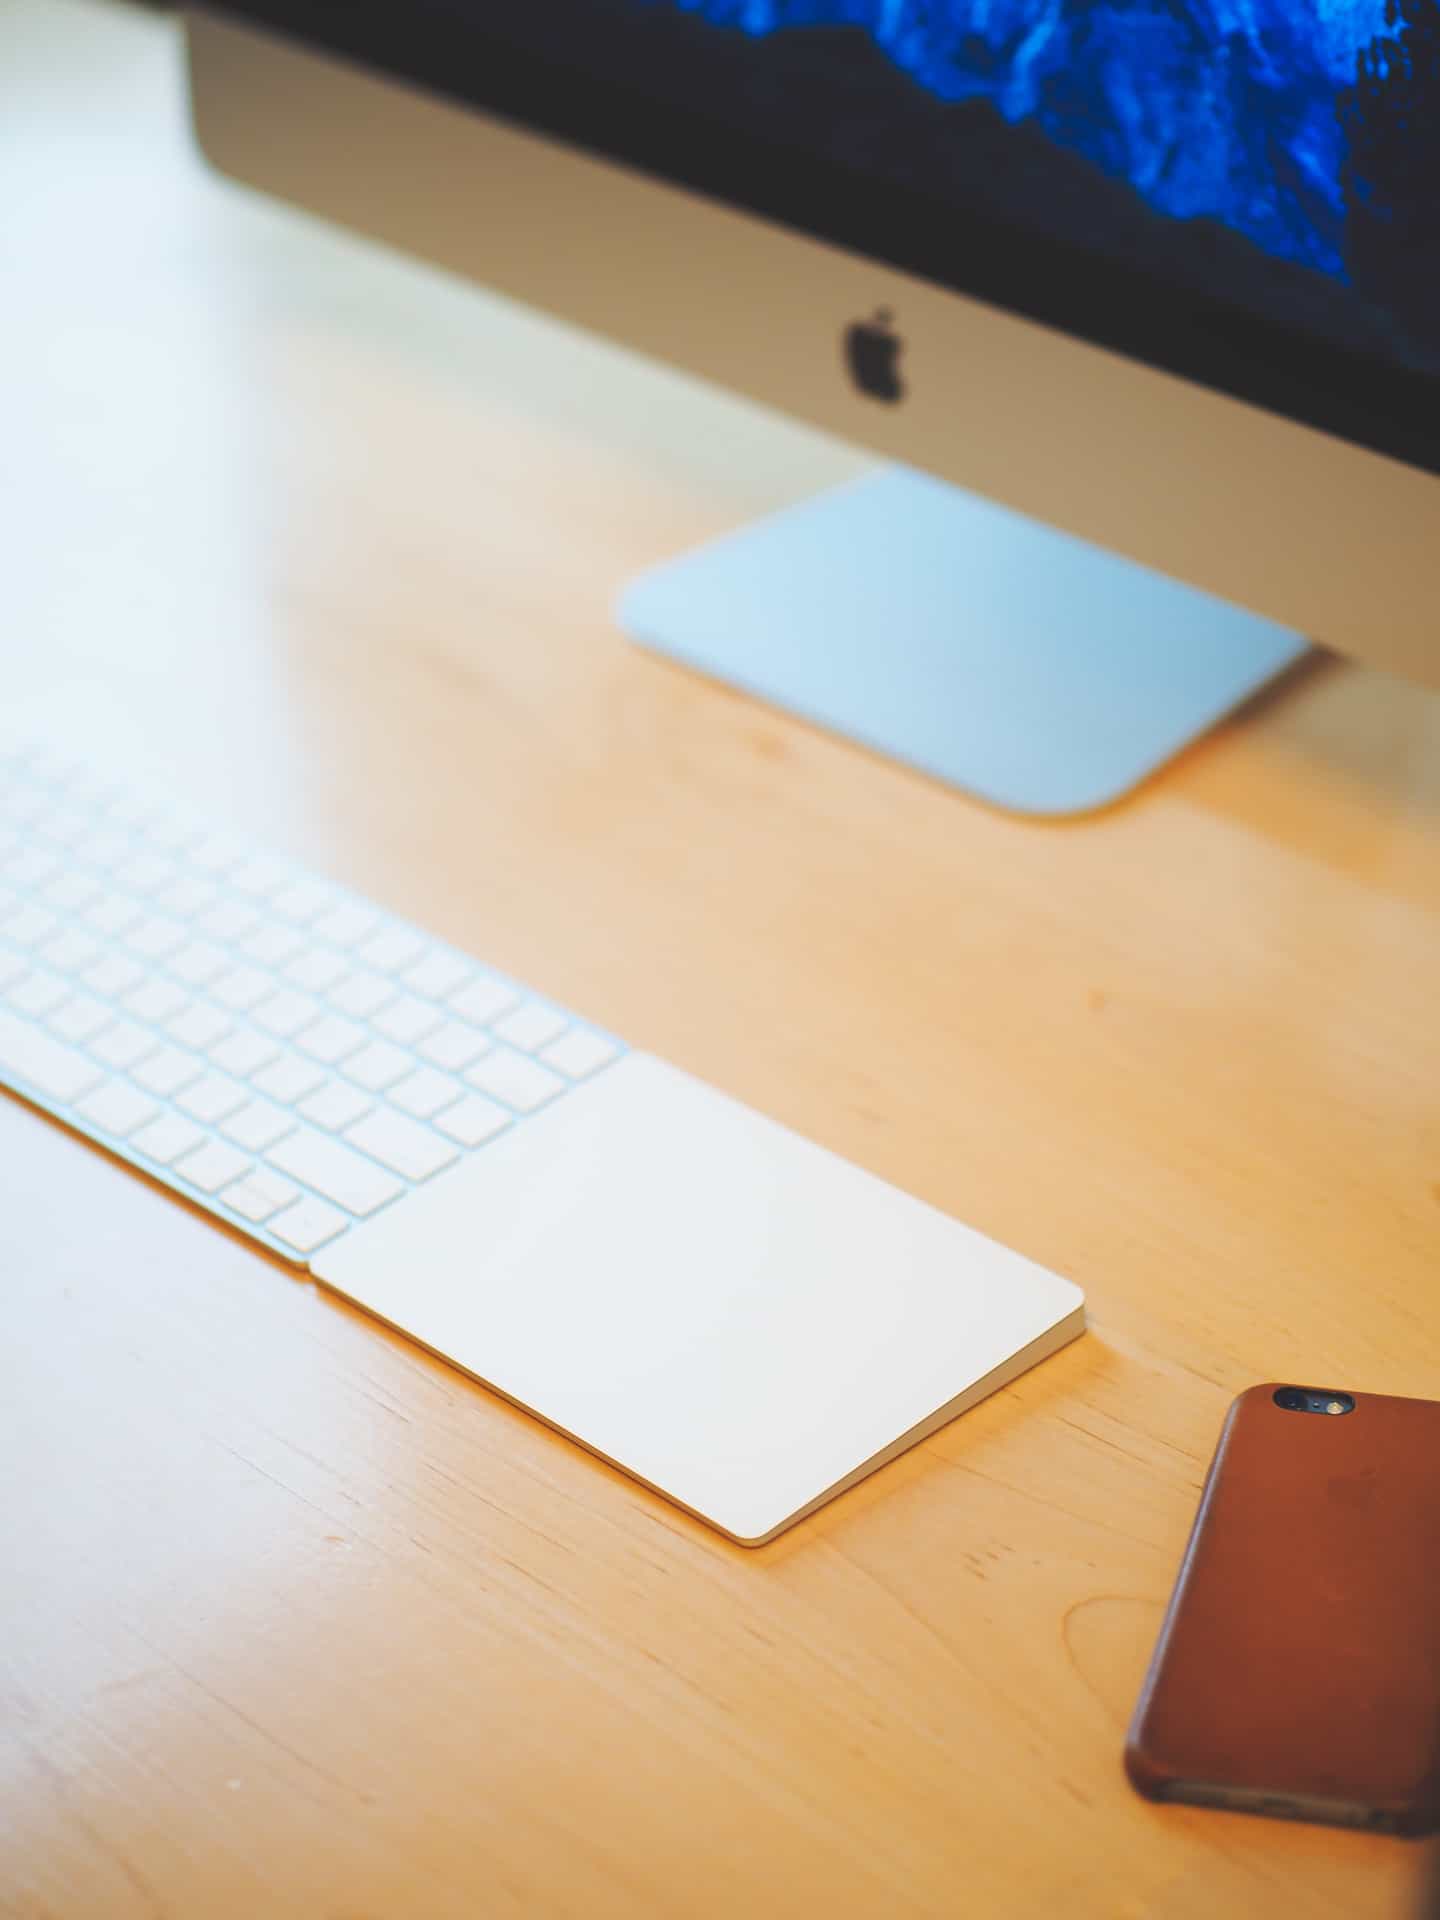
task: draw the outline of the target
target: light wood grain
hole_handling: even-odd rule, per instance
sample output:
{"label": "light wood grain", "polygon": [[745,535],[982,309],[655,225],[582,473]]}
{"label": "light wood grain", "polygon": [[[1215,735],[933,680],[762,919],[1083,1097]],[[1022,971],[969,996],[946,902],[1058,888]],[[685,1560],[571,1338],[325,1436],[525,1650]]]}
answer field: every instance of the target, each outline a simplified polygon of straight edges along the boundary
{"label": "light wood grain", "polygon": [[1122,1781],[1119,1747],[1225,1403],[1241,1386],[1276,1374],[1419,1395],[1440,1384],[1434,1281],[1440,1225],[1440,701],[1336,664],[1278,692],[1115,812],[1066,829],[1012,822],[628,648],[606,610],[632,569],[857,467],[851,453],[212,181],[187,150],[172,23],[99,0],[0,0],[0,484],[4,484],[3,685],[10,714],[144,763],[191,794],[1085,1285],[1090,1336],[766,1551],[729,1545],[12,1101],[0,1103],[0,1526],[0,1910],[32,1920],[430,1920],[430,1916],[1027,1916],[1402,1915],[1419,1856],[1404,1844],[1142,1804]]}

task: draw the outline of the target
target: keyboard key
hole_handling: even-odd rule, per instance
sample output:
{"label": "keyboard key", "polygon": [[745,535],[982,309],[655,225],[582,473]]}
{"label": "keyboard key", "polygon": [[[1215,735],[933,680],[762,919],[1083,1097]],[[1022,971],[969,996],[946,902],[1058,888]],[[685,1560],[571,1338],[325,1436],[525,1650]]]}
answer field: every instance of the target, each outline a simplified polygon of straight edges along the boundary
{"label": "keyboard key", "polygon": [[566,1016],[540,1002],[530,1002],[494,1022],[493,1031],[497,1038],[516,1048],[533,1053],[558,1039],[571,1024]]}
{"label": "keyboard key", "polygon": [[61,788],[80,775],[82,768],[79,761],[48,745],[30,744],[23,748],[20,757],[27,781],[49,788]]}
{"label": "keyboard key", "polygon": [[390,1089],[387,1097],[390,1103],[416,1118],[428,1119],[460,1098],[465,1089],[448,1075],[428,1067],[416,1071]]}
{"label": "keyboard key", "polygon": [[255,967],[241,966],[223,975],[213,983],[209,990],[210,997],[234,1011],[248,1012],[274,991],[274,981],[272,976]]}
{"label": "keyboard key", "polygon": [[357,1088],[340,1081],[332,1081],[302,1102],[296,1110],[302,1118],[330,1132],[340,1132],[371,1111],[374,1104],[372,1098]]}
{"label": "keyboard key", "polygon": [[153,915],[142,919],[137,925],[131,927],[123,937],[128,948],[142,959],[159,960],[173,953],[187,942],[187,931],[183,925],[165,916]]}
{"label": "keyboard key", "polygon": [[196,923],[196,930],[208,938],[232,945],[249,935],[260,925],[260,916],[254,909],[233,901],[222,899],[217,904],[201,914]]}
{"label": "keyboard key", "polygon": [[[6,810],[4,793],[0,790],[0,874],[4,874],[12,861],[33,844],[39,828],[33,823],[26,823],[22,829],[18,824],[12,823]],[[18,886],[4,885],[4,896],[9,903],[19,898]],[[51,882],[42,880],[35,890],[43,895]],[[63,865],[58,871],[61,876],[64,872]]]}
{"label": "keyboard key", "polygon": [[113,792],[99,797],[98,806],[113,826],[132,828],[151,825],[159,816],[162,810],[158,801],[151,797],[135,791]]}
{"label": "keyboard key", "polygon": [[0,875],[9,885],[24,891],[40,886],[60,871],[61,863],[57,855],[40,847],[27,847],[0,861]]}
{"label": "keyboard key", "polygon": [[471,1086],[499,1100],[517,1112],[529,1114],[565,1089],[566,1083],[562,1077],[525,1055],[503,1048],[497,1048],[482,1059],[464,1075]]}
{"label": "keyboard key", "polygon": [[250,959],[267,968],[280,968],[302,951],[304,942],[301,936],[290,927],[266,922],[240,942],[240,950]]}
{"label": "keyboard key", "polygon": [[378,1032],[402,1046],[412,1046],[441,1023],[442,1015],[434,1005],[409,995],[402,995],[399,999],[376,1014],[371,1023]]}
{"label": "keyboard key", "polygon": [[308,992],[323,993],[347,977],[350,972],[348,963],[329,949],[317,948],[301,952],[283,969],[285,979],[291,984]]}
{"label": "keyboard key", "polygon": [[240,1029],[206,1050],[212,1065],[229,1074],[247,1078],[280,1057],[281,1048],[266,1036],[248,1029]]}
{"label": "keyboard key", "polygon": [[152,1032],[126,1020],[119,1020],[94,1039],[89,1046],[90,1054],[112,1068],[127,1070],[146,1057],[158,1050],[160,1043]]}
{"label": "keyboard key", "polygon": [[490,977],[481,977],[449,997],[448,1009],[462,1018],[479,1026],[485,1026],[519,1002],[521,995],[503,982]]}
{"label": "keyboard key", "polygon": [[48,1017],[47,1024],[58,1037],[69,1042],[82,1043],[90,1039],[113,1021],[114,1015],[111,1009],[103,1003],[81,993],[70,998]]}
{"label": "keyboard key", "polygon": [[253,1009],[252,1018],[259,1025],[282,1039],[292,1037],[316,1019],[322,1011],[320,1003],[311,996],[287,988],[280,990],[261,1002]]}
{"label": "keyboard key", "polygon": [[[32,792],[16,787],[0,786],[0,818],[13,823],[17,827],[30,829],[34,822],[44,817],[48,807],[43,799]],[[9,844],[19,844],[16,835]]]}
{"label": "keyboard key", "polygon": [[347,1078],[370,1091],[381,1092],[413,1069],[413,1061],[410,1055],[388,1042],[375,1041],[350,1057],[344,1064],[343,1070]]}
{"label": "keyboard key", "polygon": [[62,807],[39,815],[33,822],[33,830],[55,845],[72,848],[93,831],[94,823],[90,814]]}
{"label": "keyboard key", "polygon": [[16,984],[6,989],[5,996],[8,1005],[18,1013],[34,1018],[42,1018],[60,1006],[69,996],[69,984],[54,976],[32,970]]}
{"label": "keyboard key", "polygon": [[140,1085],[163,1098],[168,1098],[199,1078],[204,1068],[201,1061],[173,1046],[163,1046],[131,1071],[131,1077]]}
{"label": "keyboard key", "polygon": [[5,1011],[0,1011],[0,1073],[26,1084],[53,1101],[71,1102],[98,1084],[105,1076],[81,1054]]}
{"label": "keyboard key", "polygon": [[334,904],[335,897],[332,889],[309,881],[293,881],[274,896],[270,903],[271,911],[299,926],[307,926]]}
{"label": "keyboard key", "polygon": [[194,1003],[165,1024],[165,1031],[176,1043],[199,1052],[209,1052],[233,1030],[234,1022],[215,1008],[199,1003]]}
{"label": "keyboard key", "polygon": [[155,1102],[120,1080],[112,1080],[88,1095],[76,1107],[76,1117],[117,1139],[125,1139],[156,1116],[159,1110]]}
{"label": "keyboard key", "polygon": [[76,858],[104,873],[109,874],[130,855],[134,844],[130,835],[109,829],[101,829],[75,843],[73,853]]}
{"label": "keyboard key", "polygon": [[334,1238],[351,1224],[344,1215],[318,1200],[305,1199],[268,1221],[268,1231],[301,1253],[307,1253]]}
{"label": "keyboard key", "polygon": [[186,945],[168,959],[166,966],[169,973],[190,987],[205,988],[229,970],[231,964],[228,955],[218,947],[206,941],[195,941]]}
{"label": "keyboard key", "polygon": [[201,1192],[212,1195],[248,1173],[252,1163],[247,1155],[217,1142],[212,1141],[175,1163],[173,1169],[176,1175]]}
{"label": "keyboard key", "polygon": [[133,824],[143,832],[143,837],[150,845],[172,854],[189,850],[205,840],[207,831],[192,818],[171,813],[161,803],[154,803]]}
{"label": "keyboard key", "polygon": [[33,903],[24,903],[0,925],[0,932],[18,948],[34,950],[55,936],[64,925],[59,917],[48,909]]}
{"label": "keyboard key", "polygon": [[152,895],[179,877],[179,871],[172,861],[151,853],[140,853],[123,862],[113,870],[112,876],[117,886],[131,894],[143,896]]}
{"label": "keyboard key", "polygon": [[247,1177],[227,1188],[220,1195],[222,1202],[242,1217],[256,1223],[263,1221],[282,1207],[289,1205],[299,1198],[299,1190],[294,1184],[265,1168],[259,1168]]}
{"label": "keyboard key", "polygon": [[205,1142],[205,1135],[201,1129],[174,1115],[163,1114],[131,1137],[129,1143],[133,1149],[159,1164],[167,1167]]}
{"label": "keyboard key", "polygon": [[365,1019],[398,997],[395,984],[382,976],[366,971],[355,971],[331,987],[326,996],[330,1005],[342,1015]]}
{"label": "keyboard key", "polygon": [[72,928],[66,928],[35,951],[37,960],[57,972],[74,975],[101,958],[102,950],[98,943],[87,934]]}
{"label": "keyboard key", "polygon": [[228,874],[226,883],[236,891],[250,898],[268,901],[291,883],[293,876],[289,869],[277,862],[263,857],[251,857],[244,860]]}
{"label": "keyboard key", "polygon": [[68,774],[72,777],[80,771],[80,762],[62,754],[55,744],[39,739],[8,739],[0,750],[0,766],[6,778],[17,784],[23,782],[29,791],[39,787],[52,788],[63,784]]}
{"label": "keyboard key", "polygon": [[166,980],[151,977],[146,979],[141,986],[124,995],[121,1002],[126,1011],[139,1020],[159,1026],[189,1008],[193,1003],[188,995],[176,985]]}
{"label": "keyboard key", "polygon": [[323,1134],[307,1128],[301,1128],[268,1150],[266,1157],[271,1164],[355,1216],[365,1217],[403,1192],[402,1184],[371,1160]]}
{"label": "keyboard key", "polygon": [[207,1124],[213,1125],[234,1113],[251,1098],[246,1087],[222,1074],[211,1071],[176,1096],[176,1104],[189,1114]]}
{"label": "keyboard key", "polygon": [[380,924],[380,914],[374,910],[350,903],[344,903],[323,915],[310,929],[312,935],[336,947],[348,950],[371,935]]}
{"label": "keyboard key", "polygon": [[309,1026],[299,1035],[296,1044],[303,1052],[325,1064],[335,1065],[357,1051],[367,1039],[365,1029],[336,1015],[325,1015]]}
{"label": "keyboard key", "polygon": [[191,919],[213,907],[220,897],[218,888],[211,882],[188,875],[183,875],[154,896],[154,905],[157,910],[180,919]]}
{"label": "keyboard key", "polygon": [[436,947],[432,949],[401,975],[401,983],[412,992],[429,999],[444,1000],[457,991],[475,976],[474,964],[445,949]]}
{"label": "keyboard key", "polygon": [[433,1065],[453,1071],[463,1070],[488,1050],[491,1043],[487,1036],[462,1021],[448,1020],[419,1043],[417,1050],[421,1056]]}
{"label": "keyboard key", "polygon": [[467,1148],[477,1147],[512,1124],[512,1116],[510,1112],[480,1095],[471,1094],[439,1115],[435,1123],[438,1128]]}
{"label": "keyboard key", "polygon": [[251,1152],[260,1153],[294,1130],[297,1124],[293,1114],[264,1100],[253,1100],[228,1117],[221,1125],[220,1131],[228,1138]]}
{"label": "keyboard key", "polygon": [[79,977],[82,984],[91,991],[109,998],[119,998],[142,983],[146,977],[143,967],[123,954],[110,951],[82,972]]}
{"label": "keyboard key", "polygon": [[85,909],[83,917],[86,924],[107,940],[122,936],[138,925],[144,916],[138,904],[121,895],[107,891]]}
{"label": "keyboard key", "polygon": [[28,782],[28,774],[23,784],[18,774],[13,780],[8,774],[0,782],[0,816],[24,824],[42,817],[51,809],[48,797],[38,793]]}
{"label": "keyboard key", "polygon": [[344,1138],[407,1179],[417,1181],[425,1179],[457,1159],[456,1149],[448,1142],[440,1139],[429,1130],[397,1114],[381,1108],[349,1129]]}
{"label": "keyboard key", "polygon": [[294,1104],[324,1084],[327,1076],[319,1066],[292,1053],[285,1053],[272,1064],[252,1076],[252,1085],[267,1097],[286,1105]]}
{"label": "keyboard key", "polygon": [[617,1057],[622,1050],[617,1043],[597,1033],[577,1027],[543,1050],[540,1056],[542,1062],[566,1075],[571,1080],[583,1079]]}
{"label": "keyboard key", "polygon": [[384,927],[360,947],[357,956],[363,964],[380,972],[397,973],[413,965],[425,953],[427,942],[410,930],[399,926]]}
{"label": "keyboard key", "polygon": [[97,882],[86,873],[63,870],[41,889],[41,898],[46,905],[61,912],[77,913],[100,898],[101,890]]}
{"label": "keyboard key", "polygon": [[189,864],[203,873],[216,877],[227,873],[239,865],[247,851],[240,842],[228,836],[217,834],[208,834],[187,849],[186,859]]}

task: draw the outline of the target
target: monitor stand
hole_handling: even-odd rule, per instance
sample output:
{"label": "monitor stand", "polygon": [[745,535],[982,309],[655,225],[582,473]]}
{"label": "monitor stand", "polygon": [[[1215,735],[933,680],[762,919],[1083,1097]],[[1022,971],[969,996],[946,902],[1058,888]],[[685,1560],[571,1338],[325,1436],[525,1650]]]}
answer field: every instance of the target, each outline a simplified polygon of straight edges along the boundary
{"label": "monitor stand", "polygon": [[1309,649],[1299,635],[912,470],[894,467],[816,497],[642,575],[622,596],[620,623],[637,641],[1007,809],[1046,816],[1084,812],[1114,801]]}

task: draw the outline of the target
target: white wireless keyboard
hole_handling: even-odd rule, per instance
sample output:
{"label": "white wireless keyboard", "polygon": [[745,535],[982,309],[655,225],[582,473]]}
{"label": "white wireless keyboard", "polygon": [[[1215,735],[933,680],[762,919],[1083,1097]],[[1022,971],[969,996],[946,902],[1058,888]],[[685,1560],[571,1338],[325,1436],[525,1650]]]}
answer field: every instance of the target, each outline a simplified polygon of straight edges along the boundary
{"label": "white wireless keyboard", "polygon": [[364,900],[190,814],[37,749],[0,754],[0,1081],[740,1541],[766,1540],[1076,1335],[1084,1323],[1080,1290],[661,1061],[631,1048]]}
{"label": "white wireless keyboard", "polygon": [[0,1080],[297,1264],[362,1220],[394,1206],[618,1058],[618,1042],[360,898],[158,799],[116,788],[85,768],[24,749],[0,760]]}

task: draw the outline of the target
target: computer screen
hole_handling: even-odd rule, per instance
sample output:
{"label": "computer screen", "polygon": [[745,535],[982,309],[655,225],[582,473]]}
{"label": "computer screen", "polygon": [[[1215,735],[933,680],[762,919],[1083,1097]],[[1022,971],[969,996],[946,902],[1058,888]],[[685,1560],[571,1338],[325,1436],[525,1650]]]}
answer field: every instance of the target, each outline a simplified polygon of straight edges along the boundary
{"label": "computer screen", "polygon": [[257,1],[243,9],[454,94],[737,204],[1423,466],[1440,469],[1440,0],[526,0]]}

